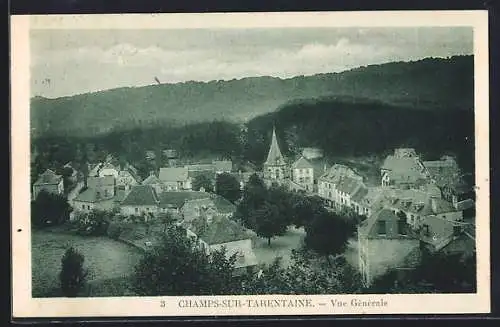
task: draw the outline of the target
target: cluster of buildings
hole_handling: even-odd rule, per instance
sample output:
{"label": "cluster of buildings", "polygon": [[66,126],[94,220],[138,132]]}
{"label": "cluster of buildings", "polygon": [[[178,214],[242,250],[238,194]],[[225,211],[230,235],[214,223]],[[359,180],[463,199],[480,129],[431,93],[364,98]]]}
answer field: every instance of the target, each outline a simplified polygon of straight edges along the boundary
{"label": "cluster of buildings", "polygon": [[[339,164],[327,166],[319,149],[305,148],[299,157],[291,161],[284,157],[280,149],[274,128],[268,154],[260,174],[267,185],[278,184],[294,191],[299,191],[322,198],[326,208],[337,211],[348,209],[365,218],[358,228],[356,245],[358,258],[355,264],[363,277],[363,282],[367,286],[389,269],[408,269],[417,264],[424,248],[431,252],[442,251],[448,253],[457,252],[469,255],[475,254],[475,197],[473,189],[467,185],[454,158],[446,156],[434,161],[424,161],[412,148],[398,148],[384,160],[380,168],[380,184],[368,186],[360,174],[348,166]],[[141,216],[148,220],[167,212],[180,217],[179,223],[185,227],[189,236],[196,238],[207,252],[223,246],[228,250],[228,255],[237,254],[237,268],[241,270],[257,266],[257,261],[253,252],[255,234],[230,219],[236,208],[232,203],[212,193],[193,189],[193,181],[197,176],[204,175],[214,180],[218,173],[230,173],[239,178],[241,188],[252,173],[234,173],[232,161],[214,161],[206,164],[194,164],[161,168],[143,180],[139,178],[136,169],[130,165],[120,166],[107,162],[91,167],[87,182],[87,188],[69,200],[76,212],[88,212],[92,210],[119,210],[124,216]],[[64,190],[61,176],[47,169],[33,185],[34,196],[42,190],[62,194]],[[176,154],[167,153],[173,161]]]}
{"label": "cluster of buildings", "polygon": [[[113,159],[109,158],[104,162],[90,167],[85,187],[76,187],[73,196],[69,195],[68,200],[73,209],[72,216],[77,216],[82,213],[88,213],[94,210],[119,212],[124,217],[136,216],[147,221],[168,213],[181,225],[186,228],[188,236],[196,238],[201,247],[209,253],[215,249],[226,247],[228,257],[237,254],[236,271],[240,273],[257,266],[257,260],[253,250],[256,234],[230,219],[237,207],[224,198],[203,189],[193,190],[193,180],[201,174],[215,181],[217,174],[230,173],[239,178],[243,173],[233,173],[233,163],[228,160],[215,160],[210,163],[159,168],[158,173],[152,172],[143,181],[139,176],[137,171],[132,165],[126,164],[122,165],[113,163]],[[63,194],[63,177],[47,169],[32,186],[35,198],[42,189],[52,193]],[[144,237],[143,243],[151,245],[154,241]]]}
{"label": "cluster of buildings", "polygon": [[454,158],[446,156],[434,161],[423,161],[413,148],[399,148],[386,158],[380,168],[380,184],[375,186],[367,186],[362,176],[346,165],[335,164],[328,168],[318,169],[312,161],[303,154],[293,162],[288,162],[282,154],[277,141],[274,129],[267,159],[264,164],[264,177],[267,184],[275,183],[286,186],[293,190],[301,190],[311,195],[316,195],[323,199],[327,208],[338,211],[348,209],[366,218],[358,227],[357,251],[358,255],[357,266],[363,278],[364,284],[368,286],[379,276],[383,274],[389,269],[408,269],[416,264],[423,248],[432,252],[441,251],[457,251],[470,256],[475,250],[475,197],[473,189],[467,185]]}

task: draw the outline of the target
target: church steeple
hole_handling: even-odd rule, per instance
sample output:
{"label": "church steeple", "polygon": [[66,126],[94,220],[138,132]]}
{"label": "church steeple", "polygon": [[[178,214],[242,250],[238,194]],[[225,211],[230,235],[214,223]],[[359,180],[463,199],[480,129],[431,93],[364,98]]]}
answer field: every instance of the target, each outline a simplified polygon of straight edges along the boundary
{"label": "church steeple", "polygon": [[285,161],[278,144],[276,134],[275,127],[273,126],[272,140],[271,141],[270,147],[267,158],[264,164],[269,166],[284,165]]}

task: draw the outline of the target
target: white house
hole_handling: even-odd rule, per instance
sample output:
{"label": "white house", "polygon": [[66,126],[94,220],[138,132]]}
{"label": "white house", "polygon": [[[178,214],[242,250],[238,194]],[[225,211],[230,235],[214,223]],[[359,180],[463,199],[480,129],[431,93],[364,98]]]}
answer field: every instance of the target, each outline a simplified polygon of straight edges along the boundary
{"label": "white house", "polygon": [[305,157],[301,156],[300,158],[293,163],[291,169],[291,173],[292,181],[300,185],[307,191],[312,192],[314,187],[314,167]]}
{"label": "white house", "polygon": [[126,216],[135,215],[151,214],[156,215],[159,210],[159,200],[156,192],[152,186],[148,185],[137,185],[132,187],[130,191],[120,205],[120,210],[122,214]]}

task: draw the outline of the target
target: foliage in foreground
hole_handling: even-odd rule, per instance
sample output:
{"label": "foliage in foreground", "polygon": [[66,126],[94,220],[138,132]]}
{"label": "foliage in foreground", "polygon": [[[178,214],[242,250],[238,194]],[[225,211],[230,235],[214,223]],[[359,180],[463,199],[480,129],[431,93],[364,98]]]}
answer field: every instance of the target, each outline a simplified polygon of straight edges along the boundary
{"label": "foliage in foreground", "polygon": [[136,294],[144,296],[167,295],[199,295],[232,294],[238,289],[237,280],[233,278],[234,266],[236,255],[226,258],[225,249],[213,251],[208,255],[194,240],[186,236],[186,231],[179,227],[169,227],[160,245],[150,251],[146,252],[143,258],[136,267],[133,279],[133,287]]}
{"label": "foliage in foreground", "polygon": [[67,297],[76,297],[85,285],[88,272],[84,267],[84,256],[74,248],[70,246],[66,251],[62,258],[61,263],[61,271],[59,276],[61,288],[63,295]]}

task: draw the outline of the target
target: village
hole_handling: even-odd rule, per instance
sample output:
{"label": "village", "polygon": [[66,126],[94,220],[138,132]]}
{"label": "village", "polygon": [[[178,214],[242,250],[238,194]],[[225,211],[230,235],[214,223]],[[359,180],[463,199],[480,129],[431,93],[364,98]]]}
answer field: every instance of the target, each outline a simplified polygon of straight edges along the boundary
{"label": "village", "polygon": [[[230,176],[239,183],[240,192],[244,190],[246,184],[252,175],[259,176],[268,186],[278,185],[290,191],[321,199],[325,209],[339,212],[347,209],[363,218],[345,254],[347,262],[358,271],[365,286],[370,286],[373,280],[390,269],[408,269],[417,263],[422,245],[431,252],[458,253],[468,256],[475,255],[475,199],[473,187],[465,183],[454,157],[445,156],[435,161],[423,161],[413,148],[395,148],[379,168],[380,176],[378,185],[367,183],[364,177],[352,168],[342,164],[328,165],[320,149],[305,147],[298,158],[286,158],[281,151],[274,128],[267,157],[261,171],[236,171],[231,160],[214,160],[210,163],[181,164],[175,150],[164,150],[169,165],[151,173],[147,178],[141,179],[133,165],[120,163],[110,155],[104,162],[90,166],[85,177],[68,163],[67,168],[72,170],[73,189],[64,190],[63,177],[48,168],[33,184],[32,195],[34,200],[42,192],[65,194],[72,209],[69,220],[78,220],[92,230],[92,213],[105,211],[112,220],[107,235],[146,251],[154,246],[164,232],[167,224],[174,223],[185,228],[188,236],[196,239],[207,253],[224,247],[229,255],[237,254],[236,270],[251,271],[263,263],[270,264],[277,256],[290,257],[289,251],[300,247],[304,230],[290,226],[285,235],[276,237],[276,243],[284,242],[282,248],[267,247],[260,237],[233,219],[238,199],[226,199],[216,191],[218,176]],[[146,157],[152,157],[154,153],[146,153]]]}

